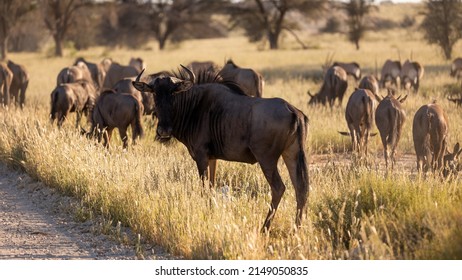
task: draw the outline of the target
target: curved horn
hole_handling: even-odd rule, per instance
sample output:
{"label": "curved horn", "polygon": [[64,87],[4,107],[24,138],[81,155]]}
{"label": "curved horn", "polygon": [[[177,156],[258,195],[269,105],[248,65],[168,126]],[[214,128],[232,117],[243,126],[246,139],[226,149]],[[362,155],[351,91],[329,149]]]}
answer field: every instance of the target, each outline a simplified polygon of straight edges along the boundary
{"label": "curved horn", "polygon": [[181,64],[179,65],[186,71],[189,76],[191,82],[194,83],[195,81],[195,76],[193,72],[188,68],[184,66]]}
{"label": "curved horn", "polygon": [[140,78],[145,70],[145,68],[143,68],[143,69],[137,77],[135,81],[138,82],[139,82]]}

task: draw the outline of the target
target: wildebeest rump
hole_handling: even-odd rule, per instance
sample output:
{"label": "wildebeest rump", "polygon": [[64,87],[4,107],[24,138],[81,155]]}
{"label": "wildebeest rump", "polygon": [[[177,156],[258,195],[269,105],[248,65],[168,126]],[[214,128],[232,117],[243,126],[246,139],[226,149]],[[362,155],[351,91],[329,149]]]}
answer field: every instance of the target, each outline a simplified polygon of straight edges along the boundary
{"label": "wildebeest rump", "polygon": [[238,84],[247,95],[252,96],[258,97],[262,97],[264,82],[263,77],[259,73],[252,69],[248,68],[242,68],[236,65],[232,60],[228,60],[222,69],[220,70],[219,75],[225,80],[229,81],[233,81]]}
{"label": "wildebeest rump", "polygon": [[51,108],[50,117],[52,124],[56,118],[58,127],[60,127],[70,112],[76,112],[76,127],[78,127],[83,113],[90,113],[94,105],[97,95],[96,89],[91,82],[85,81],[77,81],[79,82],[61,84],[54,89],[51,94]]}
{"label": "wildebeest rump", "polygon": [[116,83],[121,80],[125,78],[131,77],[135,77],[139,74],[141,70],[138,70],[137,67],[132,66],[128,65],[120,65],[119,63],[113,62],[112,62],[109,67],[106,73],[106,75],[103,84],[103,88],[109,89],[113,88]]}
{"label": "wildebeest rump", "polygon": [[316,95],[312,95],[309,91],[308,94],[312,99],[307,103],[311,105],[320,103],[325,106],[327,102],[331,107],[334,105],[336,99],[339,98],[339,105],[341,105],[343,101],[343,98],[348,86],[347,75],[344,69],[338,66],[334,66],[328,69],[324,77],[324,81],[320,90]]}
{"label": "wildebeest rump", "polygon": [[22,108],[25,106],[26,92],[29,82],[29,77],[28,73],[23,65],[17,64],[9,60],[7,64],[8,68],[12,71],[13,76],[10,89],[10,94],[13,99],[14,97],[14,101],[16,105]]}
{"label": "wildebeest rump", "polygon": [[350,135],[352,141],[353,151],[358,152],[361,157],[363,153],[366,157],[368,153],[368,141],[370,136],[374,118],[375,108],[375,97],[368,89],[356,89],[349,98],[345,112],[345,117],[349,130],[349,134],[341,132],[344,135]]}
{"label": "wildebeest rump", "polygon": [[376,109],[375,118],[376,125],[379,131],[384,149],[384,156],[387,169],[389,165],[389,160],[391,160],[391,168],[393,169],[395,161],[395,151],[401,136],[401,132],[406,116],[401,104],[406,100],[407,96],[395,98],[390,90],[388,94],[384,99],[382,99]]}
{"label": "wildebeest rump", "polygon": [[421,106],[415,114],[413,122],[413,138],[417,161],[417,171],[427,171],[429,167],[433,170],[440,170],[443,166],[444,153],[447,147],[447,138],[449,129],[447,116],[443,109],[437,103],[433,103]]}
{"label": "wildebeest rump", "polygon": [[375,76],[371,75],[366,75],[368,76],[364,76],[361,80],[358,87],[363,89],[367,89],[371,91],[375,97],[377,101],[380,101],[379,92],[379,84]]}
{"label": "wildebeest rump", "polygon": [[4,106],[6,107],[9,105],[10,101],[10,89],[13,77],[13,75],[11,71],[5,63],[0,62],[0,88],[1,98]]}
{"label": "wildebeest rump", "polygon": [[103,67],[102,64],[98,63],[94,63],[86,61],[83,57],[78,57],[74,63],[74,66],[78,65],[79,63],[80,62],[85,64],[88,68],[91,74],[91,77],[97,89],[101,89],[102,88],[105,76],[105,72]]}
{"label": "wildebeest rump", "polygon": [[61,84],[68,83],[75,83],[75,82],[83,80],[88,82],[93,83],[93,79],[92,79],[90,71],[85,63],[81,62],[78,62],[77,65],[63,68],[59,73],[57,77],[57,87]]}
{"label": "wildebeest rump", "polygon": [[401,72],[401,62],[399,61],[393,61],[389,59],[387,59],[381,69],[380,86],[382,88],[388,88],[393,86],[397,89],[399,89],[400,88],[401,80],[400,76]]}
{"label": "wildebeest rump", "polygon": [[216,161],[218,159],[248,163],[259,163],[271,187],[272,199],[270,209],[264,223],[262,230],[268,230],[284,192],[285,187],[277,168],[278,159],[282,156],[289,171],[290,177],[295,189],[297,204],[296,223],[299,227],[308,195],[309,184],[305,144],[308,126],[308,118],[299,110],[280,98],[258,98],[250,97],[236,90],[235,83],[229,84],[225,81],[218,83],[194,84],[195,79],[193,72],[189,71],[190,77],[189,81],[168,77],[160,77],[148,84],[135,80],[134,85],[137,90],[154,93],[158,120],[157,135],[161,140],[168,140],[173,136],[185,145],[197,165],[199,174],[204,180],[208,176],[207,168],[210,168],[210,183],[214,184]]}
{"label": "wildebeest rump", "polygon": [[143,112],[143,105],[137,98],[130,94],[121,94],[111,90],[105,90],[100,95],[97,100],[91,115],[91,122],[92,124],[90,134],[96,133],[99,142],[104,138],[103,146],[108,147],[114,129],[117,128],[123,143],[123,147],[124,149],[128,147],[128,140],[127,131],[129,124],[132,129],[132,139],[134,144],[136,143],[136,139],[143,136],[143,128],[141,123],[141,119]]}
{"label": "wildebeest rump", "polygon": [[401,87],[404,89],[409,90],[413,87],[414,92],[417,93],[419,89],[421,79],[422,79],[424,73],[424,69],[422,65],[419,63],[414,61],[406,60],[402,66],[400,75],[401,77]]}
{"label": "wildebeest rump", "polygon": [[361,79],[362,75],[361,73],[361,69],[359,64],[355,62],[346,63],[340,62],[335,62],[331,65],[334,66],[339,66],[343,68],[346,72],[348,76],[349,75],[353,77],[356,81],[357,82]]}
{"label": "wildebeest rump", "polygon": [[455,78],[460,79],[462,78],[462,59],[461,57],[457,57],[459,58],[454,59],[452,63],[451,64],[451,68],[450,75]]}

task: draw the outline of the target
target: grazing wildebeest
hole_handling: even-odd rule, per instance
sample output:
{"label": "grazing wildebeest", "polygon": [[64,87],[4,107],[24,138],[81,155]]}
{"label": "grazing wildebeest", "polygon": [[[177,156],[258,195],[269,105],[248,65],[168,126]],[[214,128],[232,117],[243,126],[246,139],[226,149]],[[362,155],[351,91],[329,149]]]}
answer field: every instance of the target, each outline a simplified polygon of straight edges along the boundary
{"label": "grazing wildebeest", "polygon": [[331,65],[334,66],[339,66],[343,68],[347,74],[348,75],[353,77],[356,81],[357,82],[361,79],[362,75],[361,73],[361,69],[359,64],[355,62],[346,63],[340,62],[335,62]]}
{"label": "grazing wildebeest", "polygon": [[50,119],[52,124],[56,118],[58,127],[60,128],[70,112],[76,112],[76,127],[78,128],[83,113],[89,114],[94,106],[97,95],[97,91],[92,82],[82,80],[77,82],[61,84],[54,89],[51,94],[51,106]]}
{"label": "grazing wildebeest", "polygon": [[401,81],[400,77],[401,71],[401,62],[399,61],[393,61],[389,59],[387,59],[381,69],[380,86],[382,88],[388,88],[393,86],[397,89],[401,88],[400,87]]}
{"label": "grazing wildebeest", "polygon": [[94,84],[97,89],[101,89],[103,85],[103,83],[105,76],[105,71],[101,63],[92,63],[87,61],[82,57],[78,57],[74,63],[74,66],[77,66],[80,62],[85,64],[89,70]]}
{"label": "grazing wildebeest", "polygon": [[0,62],[0,88],[1,98],[3,102],[3,106],[8,107],[8,106],[10,102],[10,89],[13,78],[13,74],[6,64]]}
{"label": "grazing wildebeest", "polygon": [[419,172],[426,171],[430,168],[434,171],[443,169],[444,159],[444,154],[447,148],[448,124],[448,119],[446,113],[436,102],[422,106],[415,114],[413,122],[413,138],[415,150],[417,158],[417,169]]}
{"label": "grazing wildebeest", "polygon": [[308,91],[308,94],[311,98],[308,104],[312,105],[320,103],[325,106],[327,102],[331,108],[334,104],[336,99],[339,98],[339,106],[342,104],[344,95],[348,86],[347,75],[344,69],[338,66],[334,66],[328,69],[324,77],[324,81],[320,90],[317,94],[313,95]]}
{"label": "grazing wildebeest", "polygon": [[401,87],[404,89],[409,90],[413,88],[415,93],[417,93],[419,89],[420,82],[422,78],[424,73],[424,69],[422,65],[417,62],[413,62],[409,60],[406,60],[402,66],[401,71],[400,77],[401,79]]}
{"label": "grazing wildebeest", "polygon": [[189,69],[185,68],[189,76],[189,81],[171,77],[158,77],[148,84],[139,81],[141,73],[133,85],[140,91],[150,92],[154,94],[156,110],[158,119],[157,136],[160,140],[168,140],[173,136],[185,145],[197,165],[200,177],[204,180],[208,177],[213,187],[217,159],[249,163],[259,163],[265,176],[271,187],[272,199],[270,209],[261,230],[267,231],[285,191],[285,187],[277,168],[278,158],[282,157],[288,169],[291,180],[294,186],[297,204],[296,225],[300,226],[309,190],[308,166],[305,150],[305,146],[308,128],[308,118],[299,110],[280,98],[256,98],[245,95],[236,83],[226,81],[216,82],[218,76],[210,83],[194,84],[195,76]]}
{"label": "grazing wildebeest", "polygon": [[238,84],[247,95],[257,97],[262,97],[264,82],[263,77],[259,73],[252,69],[248,68],[242,68],[237,66],[230,58],[225,64],[223,68],[219,71],[219,75],[225,80],[229,81],[233,81]]}
{"label": "grazing wildebeest", "polygon": [[86,64],[82,62],[78,62],[77,65],[72,66],[63,68],[59,73],[57,77],[57,87],[61,84],[68,83],[75,83],[75,82],[84,80],[93,83],[93,79],[92,78],[91,73]]}
{"label": "grazing wildebeest", "polygon": [[462,104],[462,98],[450,98],[448,97],[447,99],[452,102],[456,104],[457,106],[461,106]]}
{"label": "grazing wildebeest", "polygon": [[[113,88],[116,83],[121,80],[125,78],[131,77],[135,77],[142,71],[138,69],[139,65],[137,67],[134,62],[137,61],[132,59],[134,61],[131,61],[132,65],[125,66],[115,62],[111,62],[106,74],[103,84],[103,88],[107,88],[108,89]],[[109,62],[106,58],[105,62],[106,66],[104,67],[108,67]]]}
{"label": "grazing wildebeest", "polygon": [[367,75],[362,78],[359,84],[358,88],[367,89],[371,91],[375,97],[377,101],[380,101],[379,92],[379,84],[377,78],[373,75]]}
{"label": "grazing wildebeest", "polygon": [[451,69],[450,74],[451,76],[457,78],[457,79],[461,79],[462,77],[462,58],[459,57],[459,58],[454,59],[451,65]]}
{"label": "grazing wildebeest", "polygon": [[358,153],[361,157],[364,154],[367,158],[368,151],[367,147],[373,124],[375,111],[375,98],[371,91],[367,89],[358,89],[357,87],[350,97],[347,104],[345,112],[345,118],[350,132],[339,132],[343,135],[350,135],[352,142],[353,151]]}
{"label": "grazing wildebeest", "polygon": [[185,66],[190,69],[191,69],[196,76],[200,73],[205,71],[209,71],[214,73],[218,71],[219,71],[220,67],[215,63],[212,61],[194,61]]}
{"label": "grazing wildebeest", "polygon": [[406,100],[407,96],[395,98],[391,90],[389,91],[387,96],[381,100],[377,107],[375,114],[375,119],[376,125],[379,131],[384,149],[384,156],[386,164],[386,168],[388,169],[389,163],[389,158],[391,161],[391,169],[394,169],[395,157],[395,151],[401,136],[402,127],[406,118],[406,114],[402,108],[401,104]]}
{"label": "grazing wildebeest", "polygon": [[29,77],[28,73],[23,65],[17,64],[9,60],[7,64],[8,68],[9,68],[13,75],[10,90],[10,95],[14,98],[16,106],[23,108],[25,104],[26,92],[28,85],[29,81]]}
{"label": "grazing wildebeest", "polygon": [[446,177],[452,173],[456,173],[456,172],[460,171],[460,165],[458,162],[459,157],[462,152],[462,146],[461,148],[459,142],[457,142],[454,147],[452,152],[449,152],[449,150],[446,150],[446,153],[443,158],[444,165],[443,174]]}
{"label": "grazing wildebeest", "polygon": [[122,93],[117,93],[112,90],[105,90],[100,95],[97,100],[91,115],[91,121],[92,125],[89,134],[96,133],[99,143],[103,138],[104,140],[103,146],[108,147],[114,129],[117,128],[123,143],[123,147],[125,150],[128,146],[128,140],[127,131],[129,124],[132,129],[132,140],[135,145],[137,137],[141,138],[143,135],[143,128],[141,122],[143,111],[143,106],[140,100],[130,94]]}

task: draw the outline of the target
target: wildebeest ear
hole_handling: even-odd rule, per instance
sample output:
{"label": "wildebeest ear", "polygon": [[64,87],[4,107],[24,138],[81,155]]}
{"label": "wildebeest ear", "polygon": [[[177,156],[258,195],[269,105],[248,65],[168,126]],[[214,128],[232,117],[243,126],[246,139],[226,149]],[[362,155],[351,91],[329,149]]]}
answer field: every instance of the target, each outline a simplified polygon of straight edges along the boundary
{"label": "wildebeest ear", "polygon": [[134,88],[141,92],[153,92],[152,88],[147,84],[143,82],[136,81],[132,81],[132,84]]}

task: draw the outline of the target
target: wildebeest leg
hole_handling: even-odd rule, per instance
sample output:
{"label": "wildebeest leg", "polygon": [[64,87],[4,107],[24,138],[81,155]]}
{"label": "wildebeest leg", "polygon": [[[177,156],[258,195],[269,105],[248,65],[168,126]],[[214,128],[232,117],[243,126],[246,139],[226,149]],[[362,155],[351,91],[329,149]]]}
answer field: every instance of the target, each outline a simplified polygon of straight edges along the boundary
{"label": "wildebeest leg", "polygon": [[209,160],[206,156],[202,156],[196,155],[196,157],[195,159],[199,174],[203,184],[203,188],[205,186],[205,182],[208,178],[208,168]]}
{"label": "wildebeest leg", "polygon": [[76,111],[76,128],[80,127],[79,126],[82,114],[83,113],[77,110]]}
{"label": "wildebeest leg", "polygon": [[104,147],[109,148],[109,144],[112,134],[113,128],[108,128],[102,133],[104,133],[103,136],[103,141],[104,139],[103,145]]}
{"label": "wildebeest leg", "polygon": [[215,159],[209,159],[208,165],[209,167],[209,172],[210,186],[213,187],[214,187],[215,183],[215,179],[216,171],[217,160]]}
{"label": "wildebeest leg", "polygon": [[123,149],[127,149],[128,145],[128,141],[127,130],[126,132],[127,128],[128,127],[122,128],[124,127],[120,127],[118,128],[120,137],[123,143]]}
{"label": "wildebeest leg", "polygon": [[25,93],[28,86],[29,81],[26,82],[22,84],[19,98],[20,105],[22,109],[23,108],[25,104]]}
{"label": "wildebeest leg", "polygon": [[259,162],[265,176],[271,187],[272,201],[266,218],[262,228],[262,232],[268,231],[272,220],[275,214],[282,197],[285,191],[285,187],[279,173],[277,169],[277,160],[273,160],[269,162],[259,161]]}

